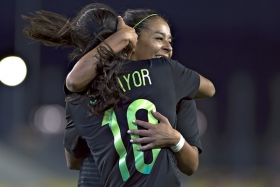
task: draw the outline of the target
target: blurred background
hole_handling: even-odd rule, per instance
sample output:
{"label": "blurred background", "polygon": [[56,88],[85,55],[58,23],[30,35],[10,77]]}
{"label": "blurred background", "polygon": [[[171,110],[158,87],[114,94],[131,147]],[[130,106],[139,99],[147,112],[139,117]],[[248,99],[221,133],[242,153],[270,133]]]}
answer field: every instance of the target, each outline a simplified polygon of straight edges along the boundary
{"label": "blurred background", "polygon": [[[216,88],[216,94],[213,98],[197,101],[199,123],[203,152],[200,156],[200,165],[198,171],[193,175],[189,177],[182,175],[183,186],[208,187],[280,187],[280,49],[280,16],[279,11],[280,1],[274,0],[263,1],[259,0],[230,0],[226,1],[202,0],[173,1],[169,0],[129,1],[104,0],[99,2],[107,4],[120,13],[129,8],[151,8],[164,15],[170,21],[174,42],[174,58],[191,69],[195,70],[212,81]],[[69,62],[68,55],[71,49],[57,49],[49,48],[33,42],[23,36],[22,31],[25,23],[21,18],[22,14],[26,15],[41,9],[63,14],[70,18],[83,6],[94,1],[84,0],[1,0],[0,13],[0,167],[0,187],[73,187],[77,186],[78,171],[72,171],[67,168],[62,144],[65,120],[63,85],[66,76],[74,64]],[[16,56],[21,58],[5,58],[10,56]]]}

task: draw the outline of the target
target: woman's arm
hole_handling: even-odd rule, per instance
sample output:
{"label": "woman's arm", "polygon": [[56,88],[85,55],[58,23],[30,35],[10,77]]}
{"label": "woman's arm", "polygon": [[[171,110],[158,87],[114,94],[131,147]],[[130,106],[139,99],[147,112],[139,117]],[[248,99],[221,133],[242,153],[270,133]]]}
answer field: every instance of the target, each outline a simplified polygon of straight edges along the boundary
{"label": "woman's arm", "polygon": [[[143,146],[139,146],[139,150],[145,151],[153,148],[168,147],[174,146],[180,141],[181,133],[176,130],[172,128],[167,118],[162,115],[158,112],[153,112],[153,114],[160,122],[157,126],[140,120],[135,120],[135,124],[139,125],[143,127],[148,130],[131,130],[127,133],[142,136],[142,138],[132,139],[132,143],[142,144],[143,143],[147,145]],[[185,173],[187,175],[191,175],[197,170],[199,162],[198,156],[199,154],[197,147],[191,145],[185,141],[184,145],[180,151],[174,154],[177,160],[178,166],[181,172]]]}
{"label": "woman's arm", "polygon": [[99,56],[97,50],[99,46],[104,46],[106,47],[105,43],[109,45],[115,53],[119,52],[123,49],[128,46],[129,51],[127,51],[127,56],[129,57],[133,51],[134,48],[137,42],[137,35],[134,29],[126,25],[121,17],[118,17],[118,31],[110,36],[103,42],[98,46],[83,56],[75,65],[67,76],[66,81],[66,86],[69,91],[74,92],[80,92],[86,89],[88,85],[96,76],[96,65],[99,60]]}
{"label": "woman's arm", "polygon": [[80,166],[84,158],[76,158],[73,156],[65,149],[65,154],[67,165],[68,168],[72,170],[80,170]]}
{"label": "woman's arm", "polygon": [[195,95],[195,99],[199,99],[211,97],[215,94],[215,88],[212,82],[206,78],[201,75],[199,75],[200,77],[200,83],[198,91],[196,97]]}

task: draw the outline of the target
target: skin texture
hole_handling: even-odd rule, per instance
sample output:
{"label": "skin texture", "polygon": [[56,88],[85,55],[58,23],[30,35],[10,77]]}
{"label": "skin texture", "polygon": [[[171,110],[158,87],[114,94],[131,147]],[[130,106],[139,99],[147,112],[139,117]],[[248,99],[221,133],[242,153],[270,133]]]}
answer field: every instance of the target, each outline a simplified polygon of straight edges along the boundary
{"label": "skin texture", "polygon": [[65,155],[66,159],[67,167],[72,170],[80,170],[80,166],[84,158],[77,158],[73,157],[65,148]]}
{"label": "skin texture", "polygon": [[[138,39],[137,45],[135,47],[134,51],[131,56],[130,60],[142,60],[160,57],[171,58],[173,53],[173,49],[171,45],[172,37],[169,25],[162,18],[158,17],[153,17],[151,20],[147,20],[149,27],[142,30]],[[212,97],[215,93],[215,89],[211,81],[200,75],[200,83],[199,90],[195,98],[198,99],[208,97]]]}
{"label": "skin texture", "polygon": [[131,56],[131,60],[142,60],[160,57],[171,58],[173,50],[172,45],[171,47],[172,38],[169,25],[161,18],[157,17],[155,17],[149,21],[147,20],[150,26],[144,30],[142,30],[138,39],[138,41],[133,54]]}
{"label": "skin texture", "polygon": [[[169,26],[162,18],[158,17],[152,19],[149,23],[150,27],[141,31],[139,39],[134,29],[126,25],[120,16],[119,19],[118,31],[114,34],[106,39],[106,43],[110,45],[115,52],[120,52],[123,48],[127,48],[128,57],[132,60],[141,60],[153,58],[160,56],[171,58],[172,54],[172,47],[170,43],[172,39]],[[73,92],[79,92],[85,90],[90,82],[96,75],[95,67],[98,60],[97,48],[95,48],[80,59],[73,68],[68,75],[66,79],[66,85],[69,90]],[[200,75],[200,84],[198,92],[195,98],[196,99],[211,97],[215,94],[215,90],[214,86],[211,81]],[[100,45],[104,45],[102,42]]]}
{"label": "skin texture", "polygon": [[[143,146],[139,146],[138,149],[142,151],[148,150],[153,148],[166,147],[175,146],[179,142],[181,134],[175,129],[173,129],[167,118],[162,115],[158,112],[154,111],[156,112],[152,112],[153,116],[159,120],[159,125],[153,125],[147,122],[139,120],[135,120],[135,124],[143,127],[148,130],[131,130],[127,133],[143,136],[143,138],[133,139],[130,142],[138,144],[144,143],[148,145]],[[177,160],[177,165],[181,172],[185,173],[187,175],[191,175],[197,170],[199,163],[199,155],[197,147],[189,145],[188,142],[185,141],[183,148],[178,152],[174,154]]]}
{"label": "skin texture", "polygon": [[[66,79],[66,85],[68,89],[73,92],[78,92],[82,91],[86,89],[88,85],[96,75],[96,63],[98,62],[98,58],[97,48],[95,48],[89,52],[80,59],[69,73]],[[118,27],[118,31],[106,39],[105,42],[111,46],[114,52],[118,53],[119,52],[127,46],[127,57],[129,58],[134,50],[137,42],[138,35],[136,34],[134,29],[126,25],[121,17],[118,17],[119,22]],[[103,43],[101,43],[100,46],[107,46]]]}
{"label": "skin texture", "polygon": [[[161,57],[171,58],[172,54],[172,50],[171,42],[172,38],[169,25],[160,17],[154,17],[148,21],[149,27],[150,28],[142,29],[137,39],[137,37],[134,29],[126,25],[119,16],[119,24],[118,26],[119,30],[114,34],[105,40],[112,48],[116,52],[118,52],[125,47],[129,48],[128,56],[132,60],[140,60]],[[132,143],[146,143],[147,145],[138,148],[143,151],[154,148],[175,146],[179,141],[181,135],[177,130],[172,128],[168,120],[158,112],[154,112],[153,115],[161,122],[156,126],[146,122],[135,119],[135,124],[140,125],[148,130],[136,130],[130,131],[127,133],[143,136],[142,138],[134,139],[133,138]],[[93,57],[97,55],[96,49],[94,49],[80,59],[68,75],[66,81],[66,85],[69,90],[73,92],[76,92],[84,90],[90,82],[96,75],[95,66],[98,59]],[[197,169],[199,162],[199,155],[197,147],[189,145],[186,141],[183,147],[179,152],[175,153],[174,154],[177,160],[178,168],[187,175],[192,175]],[[215,94],[215,89],[212,82],[200,75],[200,86],[196,98],[202,98],[211,97]],[[134,42],[136,37],[137,44]]]}

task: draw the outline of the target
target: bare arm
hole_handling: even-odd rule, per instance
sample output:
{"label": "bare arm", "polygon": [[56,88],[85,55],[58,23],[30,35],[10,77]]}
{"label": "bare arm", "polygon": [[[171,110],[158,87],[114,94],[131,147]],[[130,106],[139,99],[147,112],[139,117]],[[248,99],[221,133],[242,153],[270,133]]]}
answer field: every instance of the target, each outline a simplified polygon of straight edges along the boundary
{"label": "bare arm", "polygon": [[195,95],[195,99],[199,99],[211,97],[215,94],[215,88],[212,82],[206,78],[201,75],[199,75],[200,77],[200,83],[198,91],[196,97]]}
{"label": "bare arm", "polygon": [[80,166],[84,158],[77,158],[73,157],[65,148],[65,154],[67,165],[68,168],[72,170],[80,170]]}
{"label": "bare arm", "polygon": [[[67,76],[66,81],[66,85],[68,89],[72,92],[79,92],[85,90],[90,82],[96,77],[96,65],[98,61],[99,57],[98,55],[97,48],[101,45],[106,46],[104,42],[86,54],[78,61],[70,72]],[[130,52],[129,50],[127,56],[131,56],[132,50],[136,44],[138,35],[136,34],[134,29],[126,25],[121,17],[118,17],[119,22],[118,23],[118,31],[106,39],[105,42],[112,48],[114,52],[118,53],[119,52],[127,46],[129,46]]]}
{"label": "bare arm", "polygon": [[[177,165],[180,171],[185,174],[187,175],[191,175],[197,170],[199,163],[199,155],[198,148],[194,146],[189,145],[188,142],[185,141],[184,145],[180,151],[179,152],[175,152],[174,154],[177,160]],[[173,139],[177,139],[175,145],[178,143],[181,135],[177,130],[177,135],[173,137],[175,138]],[[178,140],[178,136],[179,134],[179,138]]]}

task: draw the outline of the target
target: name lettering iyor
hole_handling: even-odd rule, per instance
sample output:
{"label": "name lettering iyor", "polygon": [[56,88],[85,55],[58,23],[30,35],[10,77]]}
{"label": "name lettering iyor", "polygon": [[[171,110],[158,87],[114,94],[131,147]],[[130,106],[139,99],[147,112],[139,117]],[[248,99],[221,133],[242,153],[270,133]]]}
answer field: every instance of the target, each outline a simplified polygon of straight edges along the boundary
{"label": "name lettering iyor", "polygon": [[[141,69],[140,71],[136,71],[131,74],[123,75],[122,77],[124,81],[120,81],[122,80],[119,78],[118,77],[118,81],[123,91],[126,92],[127,90],[131,90],[131,86],[134,85],[136,87],[145,86],[147,84],[151,85],[152,84],[151,79],[149,75],[149,71],[146,69]],[[123,83],[124,82],[124,85]]]}

